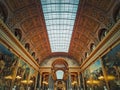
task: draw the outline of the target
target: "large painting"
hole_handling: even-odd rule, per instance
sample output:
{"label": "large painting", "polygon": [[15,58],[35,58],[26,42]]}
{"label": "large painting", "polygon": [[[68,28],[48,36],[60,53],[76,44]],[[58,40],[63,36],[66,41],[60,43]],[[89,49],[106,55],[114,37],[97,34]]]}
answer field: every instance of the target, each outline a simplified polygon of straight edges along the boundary
{"label": "large painting", "polygon": [[110,89],[113,90],[120,90],[120,44],[119,44],[115,47],[109,52],[105,55],[104,55],[102,59],[103,63],[106,73],[107,79],[109,86]]}
{"label": "large painting", "polygon": [[86,84],[86,90],[92,90],[90,89],[95,90],[120,90],[120,44],[119,44],[112,49],[106,54],[90,66],[85,70],[83,74],[84,76],[85,86]]}
{"label": "large painting", "polygon": [[87,68],[84,73],[84,77],[86,86],[86,89],[89,90],[93,89],[94,90],[103,90],[104,89],[104,85],[102,84],[105,84],[98,79],[102,76],[103,76],[102,67],[101,62],[102,61],[98,60],[97,61]]}
{"label": "large painting", "polygon": [[31,88],[31,90],[33,90],[35,85],[35,82],[37,75],[36,71],[25,62],[22,59],[18,57],[14,54],[8,49],[4,46],[5,45],[0,44],[0,90],[15,90],[13,89],[18,90],[20,90],[20,88],[26,88],[26,84],[29,84],[29,88]]}

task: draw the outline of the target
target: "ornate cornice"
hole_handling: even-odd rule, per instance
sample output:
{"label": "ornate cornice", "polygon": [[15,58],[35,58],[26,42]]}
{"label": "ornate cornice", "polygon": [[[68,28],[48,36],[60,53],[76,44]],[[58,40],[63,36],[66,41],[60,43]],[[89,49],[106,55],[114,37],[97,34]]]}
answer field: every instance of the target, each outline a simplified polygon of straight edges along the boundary
{"label": "ornate cornice", "polygon": [[107,35],[105,38],[104,36],[104,38],[97,46],[94,51],[90,54],[88,58],[86,58],[86,60],[82,63],[80,67],[82,72],[84,69],[85,71],[85,69],[97,60],[101,58],[101,57],[107,53],[114,47],[118,44],[120,43],[120,19],[111,29]]}
{"label": "ornate cornice", "polygon": [[31,66],[36,70],[39,71],[39,67],[40,68],[38,64],[35,60],[30,54],[19,41],[13,34],[10,29],[5,25],[7,24],[3,24],[5,23],[0,19],[0,42],[6,46],[9,50],[12,50],[10,51],[19,57]]}

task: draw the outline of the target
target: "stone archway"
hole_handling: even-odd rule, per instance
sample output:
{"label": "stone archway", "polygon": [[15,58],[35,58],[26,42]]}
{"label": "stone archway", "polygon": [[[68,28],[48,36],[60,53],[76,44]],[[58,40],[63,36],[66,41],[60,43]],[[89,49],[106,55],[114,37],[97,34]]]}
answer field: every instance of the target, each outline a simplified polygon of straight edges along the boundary
{"label": "stone archway", "polygon": [[59,71],[63,72],[63,78],[56,78],[56,81],[54,85],[55,86],[55,90],[66,90],[66,85],[65,84],[67,83],[63,82],[67,79],[65,78],[68,77],[68,73],[69,67],[68,69],[68,64],[64,59],[60,58],[58,59],[56,59],[52,64],[52,71],[54,76],[57,76],[57,72]]}

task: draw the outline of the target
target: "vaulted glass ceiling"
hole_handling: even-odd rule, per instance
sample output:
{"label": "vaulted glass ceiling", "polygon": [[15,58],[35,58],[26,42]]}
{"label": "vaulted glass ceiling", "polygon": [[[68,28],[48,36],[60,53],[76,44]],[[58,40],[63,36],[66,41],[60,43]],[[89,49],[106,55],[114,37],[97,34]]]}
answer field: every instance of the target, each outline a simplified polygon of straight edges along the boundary
{"label": "vaulted glass ceiling", "polygon": [[41,0],[43,11],[45,19],[45,21],[47,29],[49,39],[52,52],[68,52],[69,47],[72,34],[73,30],[74,22],[75,22],[76,14],[78,6],[79,0]]}

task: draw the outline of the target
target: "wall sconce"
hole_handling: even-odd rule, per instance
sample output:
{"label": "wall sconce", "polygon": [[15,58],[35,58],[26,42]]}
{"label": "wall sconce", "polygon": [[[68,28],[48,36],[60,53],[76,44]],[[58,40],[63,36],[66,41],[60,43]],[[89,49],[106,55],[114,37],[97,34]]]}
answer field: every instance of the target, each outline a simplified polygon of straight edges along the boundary
{"label": "wall sconce", "polygon": [[26,84],[32,84],[34,82],[31,80],[22,80],[21,83]]}
{"label": "wall sconce", "polygon": [[99,84],[101,82],[98,80],[89,80],[88,79],[87,84]]}
{"label": "wall sconce", "polygon": [[3,77],[6,79],[12,80],[13,79],[11,75]]}
{"label": "wall sconce", "polygon": [[48,82],[47,81],[43,81],[42,83],[48,85]]}
{"label": "wall sconce", "polygon": [[77,84],[77,81],[73,81],[72,84],[73,85]]}
{"label": "wall sconce", "polygon": [[[106,78],[108,79],[106,80],[114,80],[115,78],[116,77],[112,75],[108,75]],[[105,79],[104,76],[101,76],[97,78],[100,80],[104,80]]]}
{"label": "wall sconce", "polygon": [[23,77],[19,76],[16,76],[16,79],[21,79]]}
{"label": "wall sconce", "polygon": [[104,76],[101,76],[97,78],[100,80],[104,80]]}
{"label": "wall sconce", "polygon": [[109,80],[115,80],[115,76],[111,75],[108,75],[107,78]]}

